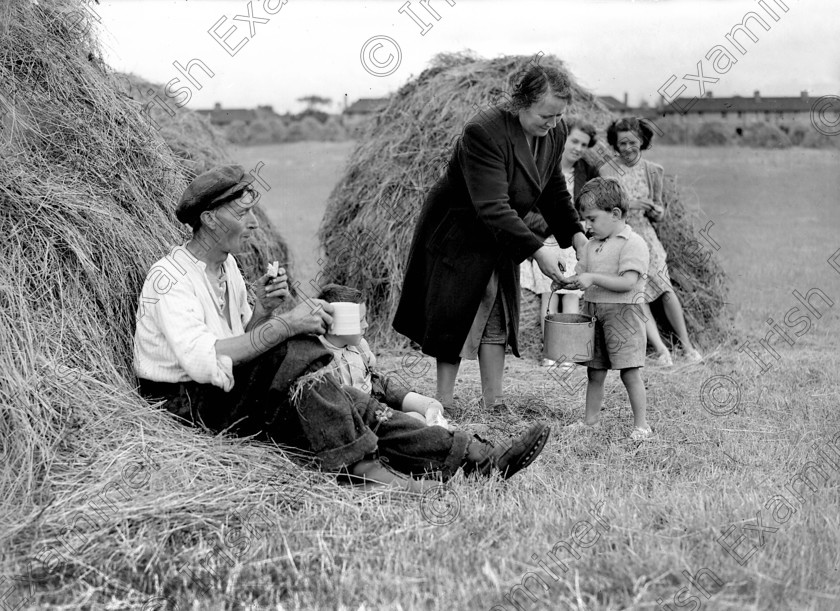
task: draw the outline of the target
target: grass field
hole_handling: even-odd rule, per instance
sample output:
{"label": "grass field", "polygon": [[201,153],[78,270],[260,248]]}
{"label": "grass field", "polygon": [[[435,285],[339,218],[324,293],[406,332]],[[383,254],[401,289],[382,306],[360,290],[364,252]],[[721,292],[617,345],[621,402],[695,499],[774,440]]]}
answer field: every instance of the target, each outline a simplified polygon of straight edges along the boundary
{"label": "grass field", "polygon": [[[285,590],[265,598],[294,609],[840,609],[840,418],[837,411],[840,381],[838,308],[812,297],[810,312],[796,298],[816,288],[835,304],[840,300],[840,256],[837,151],[702,149],[662,146],[648,154],[675,174],[703,214],[731,282],[731,310],[737,332],[726,345],[708,347],[705,363],[664,372],[646,371],[649,419],[657,434],[653,441],[639,445],[626,440],[632,421],[624,390],[615,374],[609,376],[601,431],[572,437],[561,428],[583,415],[583,369],[561,383],[527,360],[510,359],[506,367],[506,392],[513,414],[481,414],[477,405],[480,389],[476,363],[464,363],[456,392],[463,410],[459,424],[515,432],[528,420],[543,419],[553,423],[553,436],[537,463],[508,482],[455,479],[439,496],[421,500],[378,494],[307,501],[304,514],[289,516],[289,546],[305,540],[318,552],[277,559],[278,568],[287,572]],[[250,167],[261,160],[272,189],[264,205],[296,254],[296,277],[305,281],[317,274],[317,243],[313,237],[329,193],[353,145],[306,143],[239,150],[238,161]],[[434,366],[429,358],[405,368],[402,354],[381,357],[382,366],[409,376],[420,392],[434,393]],[[787,317],[787,341],[769,338],[777,357],[757,342]]]}

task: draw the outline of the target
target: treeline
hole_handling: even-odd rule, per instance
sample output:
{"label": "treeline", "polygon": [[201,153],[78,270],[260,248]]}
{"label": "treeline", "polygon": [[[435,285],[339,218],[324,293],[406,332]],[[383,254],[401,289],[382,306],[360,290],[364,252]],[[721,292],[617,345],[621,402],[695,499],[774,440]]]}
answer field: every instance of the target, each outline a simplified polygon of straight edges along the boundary
{"label": "treeline", "polygon": [[258,113],[258,118],[249,124],[242,121],[236,121],[219,128],[232,143],[239,145],[252,145],[306,141],[340,141],[350,139],[354,131],[344,126],[339,115],[331,115],[318,111],[305,111],[297,114],[277,115],[273,113]]}
{"label": "treeline", "polygon": [[673,144],[702,146],[743,146],[755,148],[788,148],[794,146],[809,148],[831,148],[839,146],[837,137],[832,138],[819,132],[809,123],[797,123],[790,125],[778,125],[759,121],[741,127],[718,121],[695,123],[666,118],[656,118],[655,123],[661,132],[657,131],[658,141],[663,144]]}

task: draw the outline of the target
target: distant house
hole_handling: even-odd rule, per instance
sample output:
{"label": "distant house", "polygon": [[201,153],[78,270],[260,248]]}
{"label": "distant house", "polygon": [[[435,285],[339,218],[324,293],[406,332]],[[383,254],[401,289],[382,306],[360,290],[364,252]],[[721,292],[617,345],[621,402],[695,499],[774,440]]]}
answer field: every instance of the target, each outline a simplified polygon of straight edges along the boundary
{"label": "distant house", "polygon": [[597,96],[597,100],[604,104],[608,110],[616,114],[632,114],[633,110],[628,104],[628,94],[624,93],[624,101],[622,102],[612,96]]}
{"label": "distant house", "polygon": [[255,109],[229,108],[222,108],[220,103],[216,103],[213,109],[196,110],[200,115],[207,116],[212,124],[223,127],[228,125],[236,121],[240,121],[247,125],[251,124],[258,119],[270,115],[277,116],[271,105],[259,106]]}
{"label": "distant house", "polygon": [[734,97],[716,98],[708,91],[706,97],[696,99],[690,98],[678,98],[672,104],[664,105],[659,109],[659,116],[682,118],[689,122],[699,122],[714,121],[740,125],[757,122],[770,122],[776,124],[789,124],[809,121],[811,100],[807,91],[802,91],[799,97],[762,97],[759,91],[755,91],[752,97]]}
{"label": "distant house", "polygon": [[353,128],[362,124],[374,116],[385,108],[389,102],[389,98],[361,98],[347,107],[342,114],[342,122],[346,128]]}

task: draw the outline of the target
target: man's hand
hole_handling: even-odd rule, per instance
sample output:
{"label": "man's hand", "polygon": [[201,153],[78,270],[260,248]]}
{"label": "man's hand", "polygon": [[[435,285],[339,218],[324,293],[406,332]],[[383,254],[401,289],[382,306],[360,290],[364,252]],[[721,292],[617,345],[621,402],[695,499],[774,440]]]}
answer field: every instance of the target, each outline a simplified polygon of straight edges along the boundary
{"label": "man's hand", "polygon": [[564,265],[558,259],[558,254],[554,251],[546,246],[542,246],[532,255],[543,274],[555,281],[560,282],[563,278]]}
{"label": "man's hand", "polygon": [[287,323],[293,335],[312,333],[322,335],[326,333],[333,320],[332,316],[334,309],[332,305],[325,301],[317,299],[310,299],[299,304],[291,310],[279,316]]}
{"label": "man's hand", "polygon": [[260,277],[256,282],[254,289],[257,301],[262,310],[269,314],[286,300],[290,295],[287,276],[285,269],[281,267],[277,276],[273,278],[267,274]]}

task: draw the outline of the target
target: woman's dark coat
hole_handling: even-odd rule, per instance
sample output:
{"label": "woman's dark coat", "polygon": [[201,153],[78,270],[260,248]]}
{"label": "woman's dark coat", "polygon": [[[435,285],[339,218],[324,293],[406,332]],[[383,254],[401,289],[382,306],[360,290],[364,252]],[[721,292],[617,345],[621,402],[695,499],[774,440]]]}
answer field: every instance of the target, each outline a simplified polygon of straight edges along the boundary
{"label": "woman's dark coat", "polygon": [[[573,164],[574,180],[573,194],[571,194],[574,202],[579,195],[584,185],[590,180],[599,177],[598,170],[581,158]],[[527,214],[524,220],[529,229],[542,240],[546,239],[551,235],[551,231],[541,213],[537,210],[533,210]]]}
{"label": "woman's dark coat", "polygon": [[393,323],[394,329],[421,345],[424,353],[449,362],[457,361],[494,269],[499,271],[500,288],[505,299],[512,335],[509,340],[513,353],[519,357],[517,338],[519,322],[519,264],[542,246],[542,241],[527,228],[522,218],[534,207],[540,210],[561,247],[571,246],[573,234],[582,231],[558,163],[568,134],[563,121],[540,140],[536,161],[529,148],[517,115],[504,110],[494,109],[479,114],[468,122],[457,144],[445,174],[431,190],[419,216],[412,243],[400,300]]}

